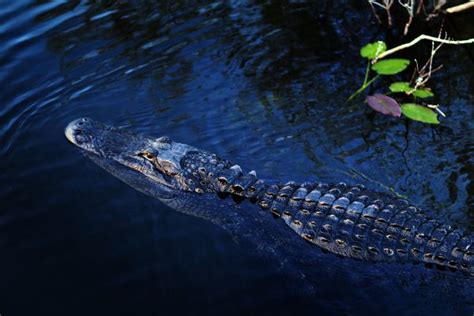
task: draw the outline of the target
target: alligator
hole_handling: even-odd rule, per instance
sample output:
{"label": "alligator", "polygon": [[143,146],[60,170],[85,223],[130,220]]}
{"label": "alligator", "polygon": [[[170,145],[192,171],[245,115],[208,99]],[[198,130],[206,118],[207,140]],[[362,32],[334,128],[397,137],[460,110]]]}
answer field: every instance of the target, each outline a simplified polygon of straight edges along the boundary
{"label": "alligator", "polygon": [[[470,277],[474,276],[474,236],[431,217],[405,199],[390,194],[373,191],[360,184],[350,185],[343,183],[331,184],[316,182],[299,183],[260,179],[255,171],[244,172],[240,166],[216,155],[185,144],[172,141],[169,137],[151,137],[108,125],[88,118],[80,118],[69,123],[65,130],[66,138],[80,149],[94,161],[115,176],[141,192],[154,197],[176,210],[207,218],[224,226],[234,225],[246,226],[245,222],[237,223],[239,218],[246,217],[261,224],[259,230],[261,236],[270,235],[269,231],[281,232],[281,240],[291,238],[288,233],[312,245],[339,256],[372,262],[421,263],[428,267],[437,267],[443,270],[457,272]],[[262,213],[271,215],[272,221],[262,220]],[[258,210],[253,212],[246,208]],[[230,201],[226,205],[223,200]]]}

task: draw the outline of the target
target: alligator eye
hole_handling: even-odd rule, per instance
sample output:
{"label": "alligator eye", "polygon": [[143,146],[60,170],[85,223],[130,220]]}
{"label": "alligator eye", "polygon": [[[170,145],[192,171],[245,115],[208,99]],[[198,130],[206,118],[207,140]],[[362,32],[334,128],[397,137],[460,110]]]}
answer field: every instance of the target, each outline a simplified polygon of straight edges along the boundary
{"label": "alligator eye", "polygon": [[155,158],[156,157],[152,154],[148,152],[143,152],[138,155],[150,161],[153,161]]}

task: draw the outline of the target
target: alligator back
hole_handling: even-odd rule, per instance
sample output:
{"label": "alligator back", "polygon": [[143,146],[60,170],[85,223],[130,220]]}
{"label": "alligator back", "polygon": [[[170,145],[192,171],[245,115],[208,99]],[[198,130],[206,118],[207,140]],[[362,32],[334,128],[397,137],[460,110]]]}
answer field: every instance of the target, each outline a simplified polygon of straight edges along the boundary
{"label": "alligator back", "polygon": [[424,263],[428,266],[435,266],[443,269],[460,270],[474,277],[474,249],[472,245],[474,237],[428,216],[418,208],[410,204],[407,200],[369,190],[362,185],[349,186],[343,183],[332,185],[321,183],[307,183],[299,184],[291,182],[285,184],[273,183],[257,179],[255,173],[242,174],[240,168],[226,169],[214,176],[216,189],[222,193],[230,193],[235,197],[248,198],[254,203],[280,217],[290,228],[307,241],[328,251],[346,257],[371,261]]}
{"label": "alligator back", "polygon": [[289,183],[285,185],[274,185],[269,187],[258,203],[283,219],[287,225],[305,240],[331,252],[347,257],[372,261],[401,262],[423,262],[427,264],[462,271],[474,276],[474,253],[471,249],[473,238],[454,228],[429,217],[419,209],[411,205],[405,200],[370,191],[359,185],[350,187],[342,183],[337,185],[317,184],[298,185]]}
{"label": "alligator back", "polygon": [[[412,205],[406,200],[386,194],[372,191],[361,185],[350,186],[342,183],[332,185],[323,183],[299,183],[289,182],[285,184],[258,179],[254,170],[245,175],[239,166],[214,156],[217,161],[206,168],[199,168],[193,174],[196,192],[200,193],[216,191],[220,194],[232,194],[237,204],[240,199],[247,199],[281,218],[290,228],[307,241],[328,251],[346,257],[371,261],[424,263],[429,266],[434,265],[443,269],[459,270],[474,276],[474,249],[472,245],[474,237],[428,216],[418,208]],[[190,154],[183,162],[183,167],[188,169],[200,159],[197,153],[197,158]]]}

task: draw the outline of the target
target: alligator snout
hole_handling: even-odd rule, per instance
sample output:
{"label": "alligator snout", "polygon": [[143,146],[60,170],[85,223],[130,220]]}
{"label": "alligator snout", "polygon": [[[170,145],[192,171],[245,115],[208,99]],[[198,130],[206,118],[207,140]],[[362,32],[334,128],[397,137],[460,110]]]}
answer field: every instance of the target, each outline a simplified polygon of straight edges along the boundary
{"label": "alligator snout", "polygon": [[79,146],[84,143],[90,141],[90,134],[89,132],[91,128],[91,124],[92,120],[88,118],[81,118],[73,121],[69,123],[65,130],[65,135],[68,140],[74,144]]}
{"label": "alligator snout", "polygon": [[142,148],[147,141],[147,139],[118,128],[110,126],[90,118],[84,117],[75,120],[69,123],[65,130],[65,136],[71,143],[88,152],[109,158],[121,156],[125,153],[134,153],[137,147]]}

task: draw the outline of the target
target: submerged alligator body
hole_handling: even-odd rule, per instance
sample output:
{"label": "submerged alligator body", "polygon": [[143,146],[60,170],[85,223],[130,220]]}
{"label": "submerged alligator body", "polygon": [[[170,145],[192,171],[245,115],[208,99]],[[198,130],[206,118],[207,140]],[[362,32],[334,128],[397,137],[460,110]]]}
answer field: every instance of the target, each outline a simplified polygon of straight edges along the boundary
{"label": "submerged alligator body", "polygon": [[[185,144],[174,142],[167,137],[155,138],[129,132],[125,130],[109,126],[87,118],[72,121],[65,130],[66,137],[74,144],[81,148],[96,162],[114,175],[138,190],[159,199],[173,208],[218,222],[230,211],[224,208],[209,211],[209,204],[218,205],[226,199],[237,205],[245,201],[257,208],[272,213],[277,220],[264,225],[278,225],[312,244],[330,252],[345,257],[374,262],[411,262],[437,266],[447,270],[461,271],[470,277],[474,276],[474,249],[472,245],[474,237],[428,216],[422,211],[405,200],[386,194],[370,191],[362,185],[280,182],[259,179],[255,171],[245,173],[239,166],[217,156]],[[242,209],[232,210],[234,217],[249,216],[258,220],[260,212],[249,214]]]}

